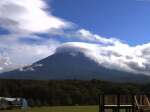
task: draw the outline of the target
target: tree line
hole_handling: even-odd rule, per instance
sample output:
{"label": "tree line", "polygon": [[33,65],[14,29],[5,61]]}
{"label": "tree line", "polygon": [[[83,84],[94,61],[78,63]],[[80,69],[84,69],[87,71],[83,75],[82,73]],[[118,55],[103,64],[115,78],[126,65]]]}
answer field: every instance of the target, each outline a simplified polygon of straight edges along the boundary
{"label": "tree line", "polygon": [[99,100],[98,97],[99,94],[104,94],[102,93],[109,94],[130,94],[141,93],[145,93],[149,94],[150,92],[150,84],[142,84],[124,83],[120,83],[108,82],[97,80],[70,80],[58,80],[60,81],[54,80],[47,81],[31,80],[0,80],[0,96],[3,97],[20,97],[25,98],[27,99],[30,106],[44,106],[49,105],[53,106],[53,105],[57,106],[62,105],[97,105]]}

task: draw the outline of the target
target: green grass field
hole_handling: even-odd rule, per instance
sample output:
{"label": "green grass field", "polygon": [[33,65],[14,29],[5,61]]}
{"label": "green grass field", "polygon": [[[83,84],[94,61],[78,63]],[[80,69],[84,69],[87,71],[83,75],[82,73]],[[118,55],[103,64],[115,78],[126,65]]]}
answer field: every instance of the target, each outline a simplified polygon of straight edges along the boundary
{"label": "green grass field", "polygon": [[[56,107],[43,107],[35,108],[31,108],[25,111],[26,112],[98,112],[98,106],[60,106]],[[5,111],[1,111],[4,112],[25,112],[22,110],[7,110]]]}

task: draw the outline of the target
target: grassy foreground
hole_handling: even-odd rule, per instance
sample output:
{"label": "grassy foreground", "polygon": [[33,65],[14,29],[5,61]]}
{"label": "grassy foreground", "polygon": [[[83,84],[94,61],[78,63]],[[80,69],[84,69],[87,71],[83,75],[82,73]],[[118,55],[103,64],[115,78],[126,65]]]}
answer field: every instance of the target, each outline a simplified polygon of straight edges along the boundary
{"label": "grassy foreground", "polygon": [[4,112],[98,112],[98,106],[59,106],[57,107],[43,107],[35,108],[31,108],[25,111],[21,110],[11,110],[1,111]]}

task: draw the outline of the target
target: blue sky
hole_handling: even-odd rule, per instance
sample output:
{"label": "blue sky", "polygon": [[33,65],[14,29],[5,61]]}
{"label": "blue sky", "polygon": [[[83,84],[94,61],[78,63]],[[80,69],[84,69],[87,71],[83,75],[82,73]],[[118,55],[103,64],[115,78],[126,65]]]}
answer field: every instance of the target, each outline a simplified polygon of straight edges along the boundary
{"label": "blue sky", "polygon": [[102,66],[112,69],[116,69],[125,71],[150,75],[150,37],[149,39],[150,31],[150,0],[0,0],[0,73],[18,68],[29,65],[49,56],[57,52],[57,48],[65,46],[66,49],[72,47],[82,52],[90,58],[98,63]]}
{"label": "blue sky", "polygon": [[131,45],[135,45],[139,44],[148,43],[150,40],[150,1],[146,0],[53,0],[51,3],[52,10],[54,15],[58,16],[77,24],[80,27],[82,27],[91,31],[104,37],[113,37],[118,38],[126,42]]}

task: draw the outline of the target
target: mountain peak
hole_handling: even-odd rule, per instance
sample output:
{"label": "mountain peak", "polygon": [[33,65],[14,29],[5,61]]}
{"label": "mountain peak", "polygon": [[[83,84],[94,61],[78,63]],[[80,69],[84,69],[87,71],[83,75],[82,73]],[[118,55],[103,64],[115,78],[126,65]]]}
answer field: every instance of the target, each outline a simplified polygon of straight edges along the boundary
{"label": "mountain peak", "polygon": [[79,44],[73,43],[66,43],[68,44],[64,44],[59,47],[56,49],[56,53],[68,53],[72,54],[79,53],[84,53],[83,50],[84,52],[85,48],[80,48],[82,47],[77,45]]}
{"label": "mountain peak", "polygon": [[[58,48],[54,54],[42,60],[37,62],[30,66],[26,67],[2,74],[1,73],[0,78],[9,79],[18,79],[45,80],[65,80],[74,79],[85,80],[98,79],[112,81],[120,81],[120,80],[124,82],[128,81],[129,82],[133,81],[138,82],[149,81],[150,79],[150,77],[142,75],[139,74],[135,75],[131,73],[109,69],[106,68],[97,63],[94,60],[83,54],[87,52],[86,51],[85,47],[82,48],[75,45],[74,46],[70,45],[66,44],[68,45],[64,45]],[[84,52],[83,50],[84,48]]]}

